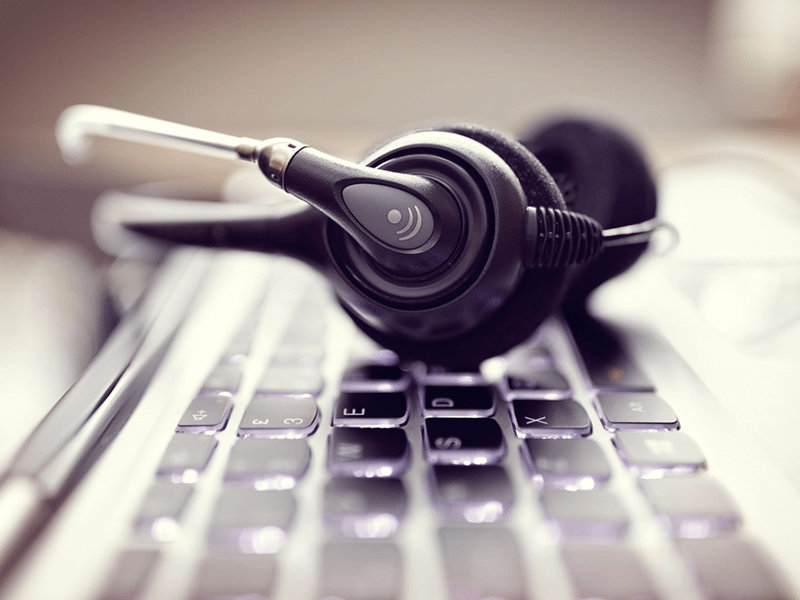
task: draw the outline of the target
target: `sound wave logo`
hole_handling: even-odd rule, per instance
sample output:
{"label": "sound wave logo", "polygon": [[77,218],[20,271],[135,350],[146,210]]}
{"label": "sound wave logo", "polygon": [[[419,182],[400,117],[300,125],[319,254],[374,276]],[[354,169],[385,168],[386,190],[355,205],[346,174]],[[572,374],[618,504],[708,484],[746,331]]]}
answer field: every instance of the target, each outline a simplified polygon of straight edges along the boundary
{"label": "sound wave logo", "polygon": [[[422,216],[417,205],[414,205],[412,213],[412,208],[408,206],[408,223],[401,229],[395,232],[399,236],[404,236],[397,239],[400,241],[405,241],[411,239],[418,234],[423,224]],[[388,221],[393,224],[398,224],[402,219],[402,214],[400,210],[393,209],[388,212],[387,217]],[[402,235],[411,230],[409,234]]]}

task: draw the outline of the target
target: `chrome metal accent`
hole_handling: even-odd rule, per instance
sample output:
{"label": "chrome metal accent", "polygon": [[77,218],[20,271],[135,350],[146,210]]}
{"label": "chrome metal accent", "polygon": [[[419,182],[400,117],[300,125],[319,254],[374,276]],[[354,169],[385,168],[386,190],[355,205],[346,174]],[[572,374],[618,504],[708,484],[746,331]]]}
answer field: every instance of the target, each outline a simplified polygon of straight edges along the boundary
{"label": "chrome metal accent", "polygon": [[285,191],[284,178],[284,174],[288,165],[297,152],[306,147],[306,145],[292,139],[286,138],[273,138],[262,141],[258,146],[256,154],[252,159],[259,167],[269,181],[281,189]]}
{"label": "chrome metal accent", "polygon": [[649,241],[657,231],[666,230],[672,233],[675,238],[677,238],[677,232],[672,225],[658,218],[654,218],[640,223],[603,230],[603,247],[610,247],[640,243]]}

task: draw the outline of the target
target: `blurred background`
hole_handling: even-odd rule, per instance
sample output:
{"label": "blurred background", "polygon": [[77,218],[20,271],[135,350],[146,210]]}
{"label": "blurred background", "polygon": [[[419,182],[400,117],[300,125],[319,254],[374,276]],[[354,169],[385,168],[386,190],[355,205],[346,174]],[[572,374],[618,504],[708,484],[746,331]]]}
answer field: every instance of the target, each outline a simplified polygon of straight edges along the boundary
{"label": "blurred background", "polygon": [[454,119],[476,122],[514,134],[538,116],[574,107],[607,114],[639,136],[658,170],[679,150],[714,141],[744,140],[797,159],[800,121],[800,3],[796,0],[448,0],[259,0],[18,0],[0,4],[0,330],[6,342],[0,350],[3,396],[21,409],[16,418],[3,420],[19,435],[67,388],[90,358],[103,336],[103,276],[108,259],[91,238],[90,211],[96,196],[105,189],[156,180],[181,179],[191,194],[212,195],[235,165],[115,142],[98,142],[94,160],[78,169],[62,163],[52,129],[60,112],[76,102],[100,104],[237,135],[254,137],[289,136],[352,159],[378,141],[411,126]]}

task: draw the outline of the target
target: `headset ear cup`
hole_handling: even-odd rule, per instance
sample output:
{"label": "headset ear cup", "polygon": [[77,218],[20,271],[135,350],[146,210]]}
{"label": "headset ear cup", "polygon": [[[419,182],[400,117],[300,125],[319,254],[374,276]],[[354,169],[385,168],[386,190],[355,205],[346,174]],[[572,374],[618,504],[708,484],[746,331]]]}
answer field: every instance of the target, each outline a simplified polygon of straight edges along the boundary
{"label": "headset ear cup", "polygon": [[[348,310],[358,326],[379,343],[394,350],[404,357],[421,359],[433,364],[440,364],[457,369],[474,369],[485,359],[502,353],[529,338],[536,329],[558,305],[567,288],[567,268],[526,269],[516,290],[494,313],[473,329],[439,342],[416,342],[399,340],[382,333]],[[481,143],[500,157],[511,169],[517,177],[524,192],[527,204],[564,210],[566,207],[556,184],[541,163],[519,142],[494,130],[474,125],[452,124],[436,127],[436,130],[459,134]]]}
{"label": "headset ear cup", "polygon": [[[656,214],[656,188],[643,154],[636,144],[623,132],[607,124],[588,119],[573,118],[551,121],[530,131],[522,137],[521,143],[535,155],[553,177],[560,190],[569,210],[585,214],[600,222],[605,229],[638,223],[654,218]],[[588,295],[603,282],[621,273],[634,264],[648,246],[644,243],[606,248],[597,259],[582,267],[571,269],[569,292],[564,300],[564,310],[582,309]]]}

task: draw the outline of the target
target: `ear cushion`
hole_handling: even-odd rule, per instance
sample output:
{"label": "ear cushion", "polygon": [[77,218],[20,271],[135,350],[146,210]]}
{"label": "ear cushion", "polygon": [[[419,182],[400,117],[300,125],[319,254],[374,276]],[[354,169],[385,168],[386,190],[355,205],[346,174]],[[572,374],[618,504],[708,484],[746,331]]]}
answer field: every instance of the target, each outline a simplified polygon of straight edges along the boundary
{"label": "ear cushion", "polygon": [[[522,144],[538,158],[555,180],[569,209],[590,216],[601,223],[605,229],[643,222],[656,216],[656,188],[643,155],[635,143],[623,132],[606,124],[588,119],[572,118],[551,121],[528,132],[521,139]],[[606,280],[623,272],[639,258],[647,247],[646,243],[608,248],[595,260],[583,267],[571,270],[569,295],[565,298],[565,310],[582,309],[589,293]]]}
{"label": "ear cushion", "polygon": [[[567,289],[567,268],[531,269],[526,271],[516,291],[501,307],[480,325],[458,336],[439,342],[418,343],[395,339],[378,331],[351,313],[356,323],[377,342],[397,352],[404,357],[419,359],[457,369],[475,369],[483,360],[502,353],[527,339],[561,301]],[[452,124],[435,129],[459,134],[477,141],[492,150],[508,164],[518,178],[525,193],[528,204],[562,209],[566,207],[556,184],[541,163],[522,145],[509,137],[487,128],[472,125]]]}

